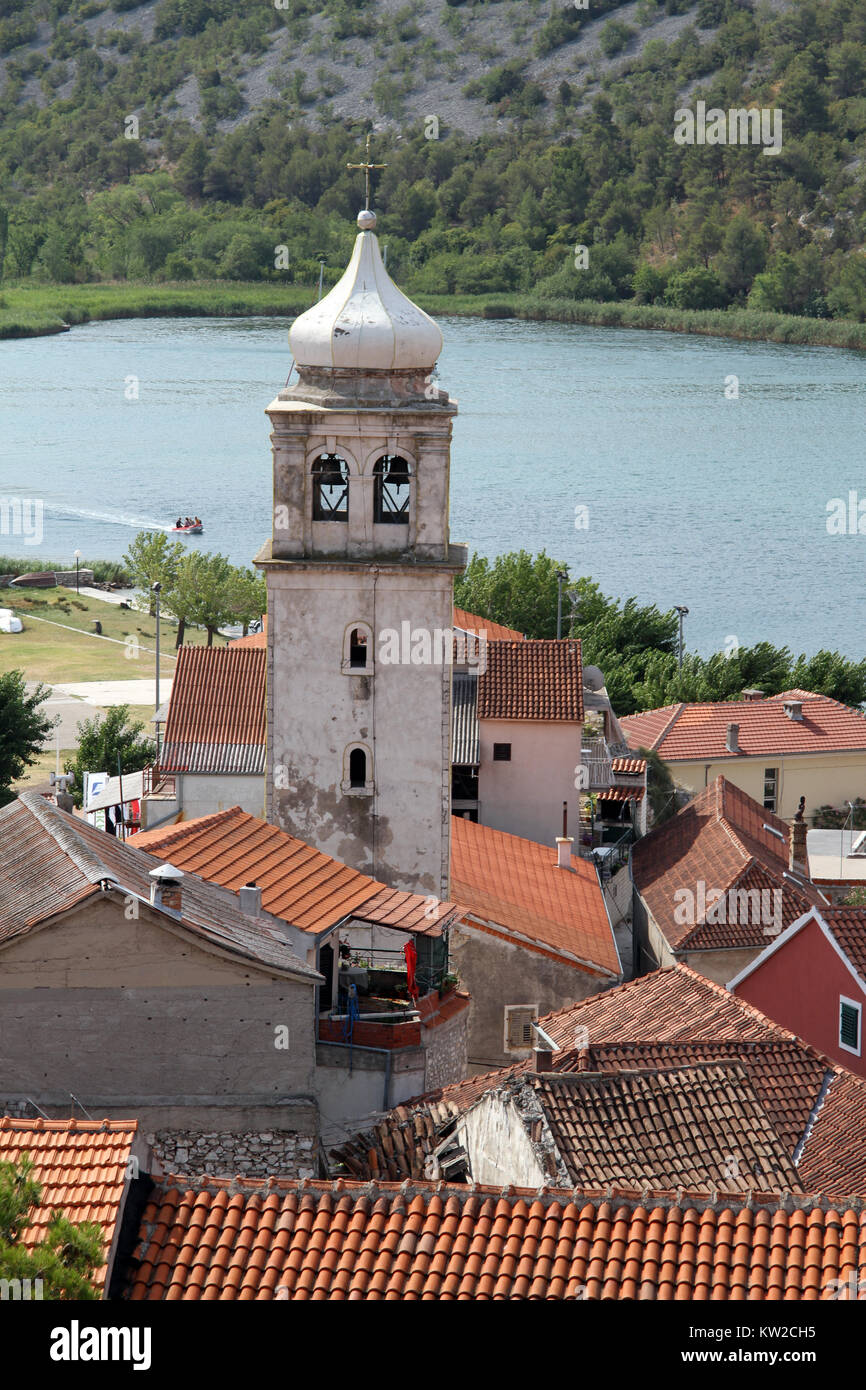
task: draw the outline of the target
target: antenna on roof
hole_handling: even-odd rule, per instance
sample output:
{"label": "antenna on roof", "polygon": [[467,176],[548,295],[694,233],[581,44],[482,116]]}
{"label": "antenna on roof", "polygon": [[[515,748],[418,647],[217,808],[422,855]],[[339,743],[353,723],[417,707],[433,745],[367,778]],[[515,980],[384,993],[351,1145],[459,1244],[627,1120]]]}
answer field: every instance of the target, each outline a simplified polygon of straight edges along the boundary
{"label": "antenna on roof", "polygon": [[93,1121],[93,1117],[87,1111],[81,1102],[70,1092],[69,1094],[74,1103],[80,1108],[89,1121]]}
{"label": "antenna on roof", "polygon": [[51,1119],[30,1097],[25,1097],[26,1103],[32,1106],[44,1119]]}

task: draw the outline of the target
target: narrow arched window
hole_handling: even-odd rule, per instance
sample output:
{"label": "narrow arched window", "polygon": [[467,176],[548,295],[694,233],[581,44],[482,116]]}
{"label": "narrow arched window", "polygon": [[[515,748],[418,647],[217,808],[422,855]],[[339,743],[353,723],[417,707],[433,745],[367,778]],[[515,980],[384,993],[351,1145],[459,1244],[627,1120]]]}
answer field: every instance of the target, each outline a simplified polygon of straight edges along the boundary
{"label": "narrow arched window", "polygon": [[362,788],[366,786],[367,776],[367,760],[365,751],[359,747],[350,751],[349,761],[350,787],[355,788]]}
{"label": "narrow arched window", "polygon": [[361,629],[353,628],[350,635],[349,653],[350,667],[355,668],[363,668],[367,667],[368,656],[367,633]]}
{"label": "narrow arched window", "polygon": [[410,477],[408,462],[404,457],[392,455],[384,455],[378,459],[374,467],[374,522],[381,524],[408,524],[409,515]]}
{"label": "narrow arched window", "polygon": [[334,454],[319,455],[312,465],[313,483],[313,520],[347,522],[349,505],[348,466],[345,460]]}

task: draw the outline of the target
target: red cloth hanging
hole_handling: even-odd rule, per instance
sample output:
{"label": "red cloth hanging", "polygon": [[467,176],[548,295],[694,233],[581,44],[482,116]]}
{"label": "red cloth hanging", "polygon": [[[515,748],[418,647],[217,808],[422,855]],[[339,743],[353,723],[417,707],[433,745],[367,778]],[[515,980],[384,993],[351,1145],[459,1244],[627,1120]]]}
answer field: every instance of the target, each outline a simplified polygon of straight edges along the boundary
{"label": "red cloth hanging", "polygon": [[407,986],[410,997],[413,1001],[417,1001],[419,992],[416,980],[417,953],[414,941],[410,939],[404,946],[403,951],[406,960],[407,974]]}

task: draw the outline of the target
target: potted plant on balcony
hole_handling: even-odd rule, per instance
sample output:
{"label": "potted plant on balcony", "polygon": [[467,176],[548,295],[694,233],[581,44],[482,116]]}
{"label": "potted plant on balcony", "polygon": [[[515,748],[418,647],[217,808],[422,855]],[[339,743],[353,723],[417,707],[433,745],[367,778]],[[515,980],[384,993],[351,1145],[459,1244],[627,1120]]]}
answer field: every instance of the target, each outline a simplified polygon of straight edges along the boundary
{"label": "potted plant on balcony", "polygon": [[439,987],[439,994],[441,999],[455,990],[458,984],[458,975],[454,972],[448,972],[443,978]]}

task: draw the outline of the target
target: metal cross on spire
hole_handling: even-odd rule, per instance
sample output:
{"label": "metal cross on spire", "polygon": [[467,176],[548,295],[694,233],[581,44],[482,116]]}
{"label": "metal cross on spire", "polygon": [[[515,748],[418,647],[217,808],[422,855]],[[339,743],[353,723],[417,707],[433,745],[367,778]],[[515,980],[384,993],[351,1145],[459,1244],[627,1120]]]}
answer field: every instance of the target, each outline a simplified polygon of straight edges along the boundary
{"label": "metal cross on spire", "polygon": [[370,148],[371,136],[369,132],[366,137],[366,158],[365,162],[354,164],[347,164],[347,169],[354,170],[359,170],[363,169],[365,173],[365,210],[370,210],[370,174],[371,170],[379,170],[387,168],[388,164],[375,164],[370,162]]}

